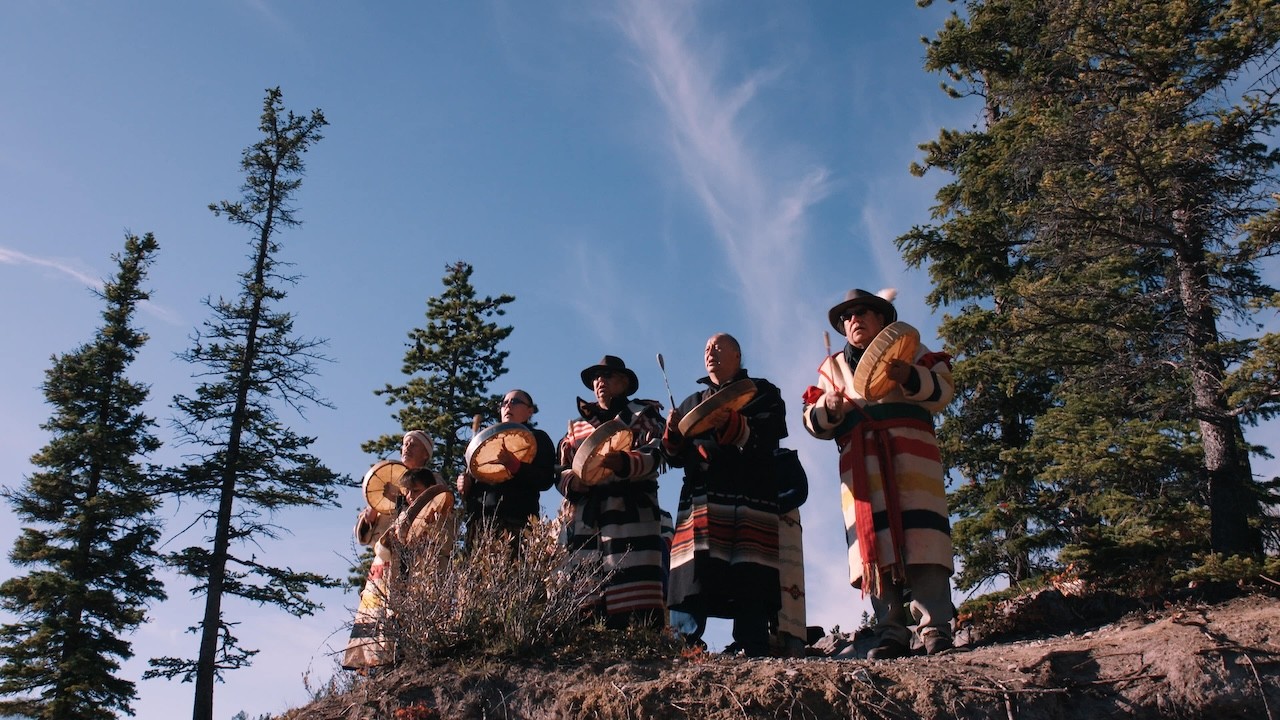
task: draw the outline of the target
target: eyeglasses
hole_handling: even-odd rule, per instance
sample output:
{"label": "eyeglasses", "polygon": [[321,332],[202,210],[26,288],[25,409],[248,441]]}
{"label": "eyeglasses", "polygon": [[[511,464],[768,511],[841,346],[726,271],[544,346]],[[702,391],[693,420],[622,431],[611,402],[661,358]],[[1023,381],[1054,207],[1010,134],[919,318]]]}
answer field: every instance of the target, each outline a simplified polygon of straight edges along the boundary
{"label": "eyeglasses", "polygon": [[846,323],[855,317],[861,317],[873,310],[868,306],[860,306],[851,308],[840,315],[839,317],[842,323]]}
{"label": "eyeglasses", "polygon": [[517,397],[504,399],[500,402],[499,407],[513,407],[521,405],[529,405],[531,404]]}

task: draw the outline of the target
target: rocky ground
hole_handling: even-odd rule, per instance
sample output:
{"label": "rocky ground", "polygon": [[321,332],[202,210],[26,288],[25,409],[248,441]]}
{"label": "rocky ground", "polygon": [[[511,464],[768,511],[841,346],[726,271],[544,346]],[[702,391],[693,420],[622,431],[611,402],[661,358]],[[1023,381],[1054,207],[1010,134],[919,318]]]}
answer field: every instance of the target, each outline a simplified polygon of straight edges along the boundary
{"label": "rocky ground", "polygon": [[[819,656],[793,660],[755,660],[699,655],[670,660],[627,662],[605,659],[556,664],[451,663],[430,667],[404,667],[286,714],[286,720],[429,720],[433,718],[618,718],[988,718],[1028,720],[1055,718],[1239,718],[1280,720],[1280,598],[1258,593],[1215,603],[1195,599],[1130,612],[1114,622],[1090,625],[1091,613],[1116,612],[1115,603],[1074,602],[1053,590],[1012,603],[1002,614],[960,634],[969,645],[951,654],[888,661],[840,660]],[[819,645],[829,651],[852,644],[861,653],[860,638],[827,638]]]}

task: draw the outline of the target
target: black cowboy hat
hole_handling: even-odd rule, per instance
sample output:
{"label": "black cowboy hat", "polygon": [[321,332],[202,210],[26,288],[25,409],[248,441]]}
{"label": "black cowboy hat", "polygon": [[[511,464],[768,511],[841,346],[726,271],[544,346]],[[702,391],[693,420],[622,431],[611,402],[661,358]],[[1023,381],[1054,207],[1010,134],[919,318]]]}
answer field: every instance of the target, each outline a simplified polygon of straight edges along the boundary
{"label": "black cowboy hat", "polygon": [[867,306],[883,316],[885,325],[895,322],[897,318],[896,310],[890,300],[896,296],[896,292],[891,290],[881,292],[889,295],[889,299],[860,289],[852,289],[847,292],[843,301],[837,304],[828,311],[829,322],[834,329],[844,335],[845,330],[840,317],[847,309],[860,305]]}
{"label": "black cowboy hat", "polygon": [[628,388],[624,394],[628,397],[638,390],[639,383],[637,375],[631,370],[625,367],[625,363],[619,357],[605,354],[599,363],[582,370],[581,377],[583,384],[589,389],[593,387],[593,380],[599,375],[607,372],[620,373],[626,376],[629,381]]}

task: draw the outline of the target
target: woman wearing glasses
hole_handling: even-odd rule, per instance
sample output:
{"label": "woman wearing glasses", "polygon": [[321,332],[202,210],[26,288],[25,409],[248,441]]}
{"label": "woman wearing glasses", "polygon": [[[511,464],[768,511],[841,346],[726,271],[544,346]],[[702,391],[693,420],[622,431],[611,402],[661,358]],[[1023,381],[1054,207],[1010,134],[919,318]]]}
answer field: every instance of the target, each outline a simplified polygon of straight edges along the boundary
{"label": "woman wearing glasses", "polygon": [[465,471],[457,477],[457,488],[464,501],[468,541],[473,540],[477,531],[486,525],[510,535],[513,551],[518,551],[521,533],[528,524],[531,516],[540,516],[540,493],[549,489],[554,483],[555,446],[547,433],[529,425],[537,408],[528,392],[514,388],[503,397],[499,413],[501,423],[518,423],[526,426],[534,435],[536,450],[529,462],[523,462],[511,452],[504,452],[500,458],[511,478],[501,483],[488,483],[477,479]]}
{"label": "woman wearing glasses", "polygon": [[881,642],[867,654],[870,659],[889,659],[912,654],[912,637],[903,603],[909,589],[913,614],[920,617],[916,632],[925,653],[933,654],[952,649],[950,577],[953,571],[953,557],[942,467],[932,417],[949,403],[954,393],[948,356],[918,346],[911,361],[893,359],[887,366],[888,389],[874,400],[863,396],[853,384],[860,361],[880,332],[897,320],[893,290],[873,294],[856,288],[828,312],[829,323],[846,337],[846,347],[821,363],[817,387],[809,387],[804,396],[804,425],[815,438],[836,440],[840,455],[841,496],[848,544],[851,584],[871,598]]}

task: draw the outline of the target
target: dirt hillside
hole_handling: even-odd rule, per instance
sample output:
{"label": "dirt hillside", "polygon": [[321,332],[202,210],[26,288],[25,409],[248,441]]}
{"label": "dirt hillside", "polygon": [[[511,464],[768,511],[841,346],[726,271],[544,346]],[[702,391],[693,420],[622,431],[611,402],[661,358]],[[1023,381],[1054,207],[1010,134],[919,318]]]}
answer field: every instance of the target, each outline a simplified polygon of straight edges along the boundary
{"label": "dirt hillside", "polygon": [[994,718],[1002,720],[1036,720],[1054,718],[1238,718],[1280,720],[1280,598],[1254,594],[1215,604],[1191,602],[1131,614],[1095,629],[1000,643],[968,633],[969,646],[951,654],[880,662],[812,657],[800,660],[750,660],[712,656],[643,662],[600,660],[569,665],[472,663],[400,668],[380,678],[362,682],[345,694],[327,697],[285,715],[288,720],[419,720],[465,718],[549,719],[554,718],[708,718]]}

